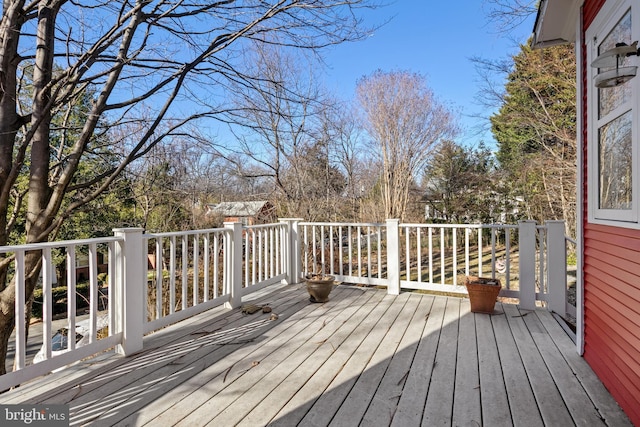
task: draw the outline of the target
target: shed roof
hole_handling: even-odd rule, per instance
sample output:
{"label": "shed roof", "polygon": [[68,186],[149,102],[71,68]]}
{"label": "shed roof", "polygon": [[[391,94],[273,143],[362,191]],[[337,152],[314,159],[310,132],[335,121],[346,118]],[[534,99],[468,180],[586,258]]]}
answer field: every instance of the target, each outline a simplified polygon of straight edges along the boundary
{"label": "shed roof", "polygon": [[208,207],[210,211],[226,217],[247,217],[256,216],[269,201],[242,201],[240,202],[223,202],[216,204],[209,204]]}

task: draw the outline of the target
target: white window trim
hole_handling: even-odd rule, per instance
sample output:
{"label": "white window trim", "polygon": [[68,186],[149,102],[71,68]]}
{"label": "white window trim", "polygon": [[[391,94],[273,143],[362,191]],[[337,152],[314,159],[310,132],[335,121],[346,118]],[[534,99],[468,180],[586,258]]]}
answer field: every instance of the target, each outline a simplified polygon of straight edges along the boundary
{"label": "white window trim", "polygon": [[[632,41],[640,40],[640,8],[636,2],[631,0],[613,0],[605,3],[585,34],[586,54],[586,75],[588,117],[587,138],[588,144],[587,149],[588,221],[592,223],[640,229],[640,175],[639,146],[640,122],[639,118],[640,104],[640,74],[630,81],[632,93],[632,97],[628,105],[632,110],[632,205],[630,210],[599,209],[599,198],[598,131],[601,121],[598,117],[598,107],[597,90],[594,85],[594,79],[598,71],[590,65],[597,55],[597,47],[600,42],[618,22],[630,7],[631,8],[632,30]],[[615,118],[617,114],[627,112],[628,108],[620,108],[606,116],[610,118]],[[640,62],[637,56],[631,56],[631,64],[640,66]]]}

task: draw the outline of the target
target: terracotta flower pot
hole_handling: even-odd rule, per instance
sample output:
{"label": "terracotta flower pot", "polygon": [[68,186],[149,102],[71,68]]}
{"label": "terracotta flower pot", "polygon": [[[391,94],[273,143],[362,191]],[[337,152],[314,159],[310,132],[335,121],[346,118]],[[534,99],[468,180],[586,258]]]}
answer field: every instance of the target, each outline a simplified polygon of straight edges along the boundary
{"label": "terracotta flower pot", "polygon": [[501,285],[500,280],[496,279],[473,276],[467,276],[465,282],[466,287],[469,295],[471,307],[471,311],[475,313],[493,313],[497,297],[501,289]]}
{"label": "terracotta flower pot", "polygon": [[319,275],[307,275],[305,278],[308,293],[310,294],[310,301],[316,303],[323,303],[329,300],[328,296],[333,288],[333,284],[335,279],[334,276],[318,274]]}

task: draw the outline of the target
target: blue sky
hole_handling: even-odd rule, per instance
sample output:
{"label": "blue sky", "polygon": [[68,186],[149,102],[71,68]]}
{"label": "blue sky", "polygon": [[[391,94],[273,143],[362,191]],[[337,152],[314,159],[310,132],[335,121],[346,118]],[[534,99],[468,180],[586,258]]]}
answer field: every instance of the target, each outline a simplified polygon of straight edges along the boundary
{"label": "blue sky", "polygon": [[470,58],[477,56],[490,59],[503,59],[518,52],[517,43],[525,43],[533,28],[534,16],[509,35],[499,34],[486,17],[486,6],[483,0],[444,1],[410,0],[397,0],[396,2],[365,15],[369,25],[375,25],[391,18],[390,22],[378,30],[368,40],[340,45],[328,51],[325,56],[329,68],[325,83],[347,100],[353,97],[356,81],[361,77],[380,69],[385,71],[406,70],[424,75],[428,84],[440,101],[458,111],[463,132],[458,139],[460,143],[474,145],[481,140],[493,145],[493,140],[489,131],[478,135],[478,129],[487,125],[488,121],[470,117],[479,114],[489,115],[474,101],[479,92],[478,75]]}

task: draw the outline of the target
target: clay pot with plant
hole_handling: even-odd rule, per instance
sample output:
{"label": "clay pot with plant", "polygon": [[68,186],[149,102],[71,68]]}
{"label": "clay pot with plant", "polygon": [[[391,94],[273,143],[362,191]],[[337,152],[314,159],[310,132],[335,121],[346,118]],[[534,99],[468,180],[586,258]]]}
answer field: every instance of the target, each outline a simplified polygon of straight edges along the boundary
{"label": "clay pot with plant", "polygon": [[334,286],[335,277],[333,276],[321,273],[310,273],[305,276],[305,279],[307,290],[310,295],[310,301],[314,303],[323,303],[329,301],[328,297]]}
{"label": "clay pot with plant", "polygon": [[466,276],[465,285],[469,295],[471,307],[471,311],[475,313],[493,313],[495,304],[499,293],[501,289],[501,284],[499,279],[474,276]]}

